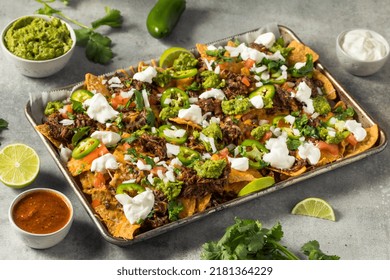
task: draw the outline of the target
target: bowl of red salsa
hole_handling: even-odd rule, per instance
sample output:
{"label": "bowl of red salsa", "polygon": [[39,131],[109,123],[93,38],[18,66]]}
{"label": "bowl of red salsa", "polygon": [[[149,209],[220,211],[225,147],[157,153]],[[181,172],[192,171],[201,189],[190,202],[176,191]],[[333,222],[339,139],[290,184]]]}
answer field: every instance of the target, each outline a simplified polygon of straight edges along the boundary
{"label": "bowl of red salsa", "polygon": [[69,199],[62,192],[47,188],[34,188],[26,191],[18,195],[13,201],[9,209],[9,220],[16,232],[29,247],[37,249],[44,249],[52,247],[56,245],[64,239],[70,230],[73,220],[73,208]]}

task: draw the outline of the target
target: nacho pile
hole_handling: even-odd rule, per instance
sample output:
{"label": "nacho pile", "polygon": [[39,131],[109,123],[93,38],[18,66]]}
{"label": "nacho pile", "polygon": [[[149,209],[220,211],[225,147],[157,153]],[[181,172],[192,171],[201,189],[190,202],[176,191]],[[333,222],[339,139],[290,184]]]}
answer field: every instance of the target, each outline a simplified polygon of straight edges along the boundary
{"label": "nacho pile", "polygon": [[48,103],[45,112],[45,121],[36,128],[56,146],[70,173],[77,178],[83,191],[90,199],[91,205],[114,237],[132,239],[138,234],[196,214],[235,198],[243,187],[257,178],[272,177],[276,183],[369,149],[377,142],[378,126],[364,127],[358,122],[353,109],[339,100],[335,89],[327,77],[314,67],[319,56],[307,46],[295,41],[288,43],[270,33],[265,33],[249,44],[236,41],[220,47],[197,44],[198,54],[181,53],[169,68],[164,69],[141,62],[136,71],[119,70],[110,76],[98,76],[88,73],[82,88],[71,93],[68,99]]}

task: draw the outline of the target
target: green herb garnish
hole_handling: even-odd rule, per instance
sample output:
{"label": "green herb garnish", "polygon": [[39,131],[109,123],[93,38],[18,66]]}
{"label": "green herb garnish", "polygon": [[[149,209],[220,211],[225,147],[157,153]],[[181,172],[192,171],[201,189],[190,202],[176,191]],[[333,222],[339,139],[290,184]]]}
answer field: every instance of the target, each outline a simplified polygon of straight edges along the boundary
{"label": "green herb garnish", "polygon": [[[52,7],[48,4],[56,1],[54,0],[36,0],[36,2],[43,4],[43,8],[38,9],[35,13],[51,16],[56,15],[82,28],[75,30],[76,36],[76,44],[85,48],[86,56],[90,61],[101,64],[106,64],[113,58],[113,53],[111,49],[112,43],[110,38],[96,31],[100,26],[108,26],[114,28],[118,28],[122,26],[123,19],[119,10],[113,9],[109,7],[105,7],[105,16],[92,22],[90,27],[71,18],[66,15],[59,10]],[[66,5],[69,1],[62,1]]]}

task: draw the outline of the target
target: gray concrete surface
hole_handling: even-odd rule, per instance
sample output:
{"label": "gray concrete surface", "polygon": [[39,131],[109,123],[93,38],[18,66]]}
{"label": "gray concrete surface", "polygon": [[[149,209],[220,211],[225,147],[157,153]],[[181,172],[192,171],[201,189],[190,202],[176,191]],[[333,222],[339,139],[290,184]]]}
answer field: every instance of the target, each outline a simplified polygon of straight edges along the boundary
{"label": "gray concrete surface", "polygon": [[[235,217],[259,219],[268,227],[280,220],[285,231],[284,244],[296,253],[306,241],[314,239],[319,241],[324,251],[338,255],[343,259],[390,259],[390,175],[389,148],[368,158],[233,208],[213,214],[201,220],[131,247],[122,248],[108,243],[101,237],[24,115],[24,109],[29,95],[81,81],[87,72],[98,74],[135,64],[140,60],[151,59],[170,46],[176,45],[191,48],[198,42],[207,42],[246,31],[274,22],[288,26],[305,42],[320,54],[322,62],[339,81],[379,124],[386,131],[390,131],[389,92],[390,63],[379,73],[371,77],[359,78],[346,73],[340,66],[336,58],[335,41],[338,34],[345,29],[360,27],[374,29],[390,41],[389,16],[390,8],[386,0],[308,1],[281,0],[267,1],[191,1],[187,1],[187,7],[178,25],[170,37],[163,40],[156,40],[147,33],[145,24],[147,15],[155,1],[105,0],[70,0],[71,6],[62,9],[68,15],[85,23],[89,23],[104,13],[104,5],[120,9],[124,17],[124,27],[109,34],[114,43],[113,49],[116,55],[111,64],[103,66],[90,63],[85,57],[83,49],[77,48],[75,55],[63,71],[49,78],[33,79],[22,76],[0,54],[0,116],[9,121],[9,129],[1,132],[0,139],[2,147],[9,143],[20,142],[30,145],[39,153],[41,160],[41,170],[37,180],[28,188],[41,187],[51,187],[61,191],[69,196],[75,208],[75,221],[67,238],[56,247],[41,251],[28,248],[19,240],[15,238],[7,218],[7,211],[12,199],[22,190],[14,190],[0,184],[0,259],[199,259],[201,244],[219,238]],[[290,211],[297,202],[309,196],[322,197],[332,204],[336,212],[337,223],[305,217],[291,215]],[[41,5],[31,0],[1,0],[0,19],[0,29],[16,17],[33,13]],[[58,0],[56,7],[62,7]]]}

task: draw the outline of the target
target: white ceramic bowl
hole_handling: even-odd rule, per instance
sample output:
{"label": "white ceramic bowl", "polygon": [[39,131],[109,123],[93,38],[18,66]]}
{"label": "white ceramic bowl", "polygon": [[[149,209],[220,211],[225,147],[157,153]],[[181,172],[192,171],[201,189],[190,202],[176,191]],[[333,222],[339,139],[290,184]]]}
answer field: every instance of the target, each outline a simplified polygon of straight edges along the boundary
{"label": "white ceramic bowl", "polygon": [[[73,207],[69,199],[62,193],[52,189],[46,188],[35,188],[23,192],[16,197],[10,205],[8,213],[9,221],[15,232],[17,236],[23,240],[26,245],[32,248],[39,249],[44,249],[52,247],[58,244],[65,238],[69,231],[73,222]],[[55,232],[43,234],[34,234],[20,228],[15,222],[13,216],[15,205],[21,200],[34,192],[38,192],[40,191],[44,191],[53,193],[59,196],[66,204],[70,212],[70,216],[68,220],[64,226]]]}
{"label": "white ceramic bowl", "polygon": [[61,20],[61,22],[65,23],[70,33],[73,43],[70,50],[58,57],[53,59],[45,60],[30,60],[19,57],[10,52],[5,45],[4,40],[5,35],[7,31],[15,21],[21,18],[28,17],[35,17],[42,18],[49,21],[53,18],[45,15],[40,15],[29,15],[20,17],[16,19],[11,22],[2,30],[1,35],[1,47],[6,58],[11,64],[13,64],[20,73],[26,76],[36,78],[41,78],[49,76],[54,74],[61,70],[68,62],[72,56],[75,48],[76,41],[76,37],[75,33],[73,29],[70,25],[65,22]]}
{"label": "white ceramic bowl", "polygon": [[[342,66],[350,73],[357,76],[368,76],[374,74],[380,70],[384,65],[388,59],[390,50],[389,48],[389,44],[383,36],[374,31],[365,29],[354,29],[344,31],[338,35],[336,43],[336,53],[339,61]],[[345,35],[349,32],[354,30],[365,31],[369,31],[375,39],[382,43],[386,49],[386,53],[384,57],[380,59],[371,61],[367,61],[355,58],[346,52],[342,47],[344,40]]]}

